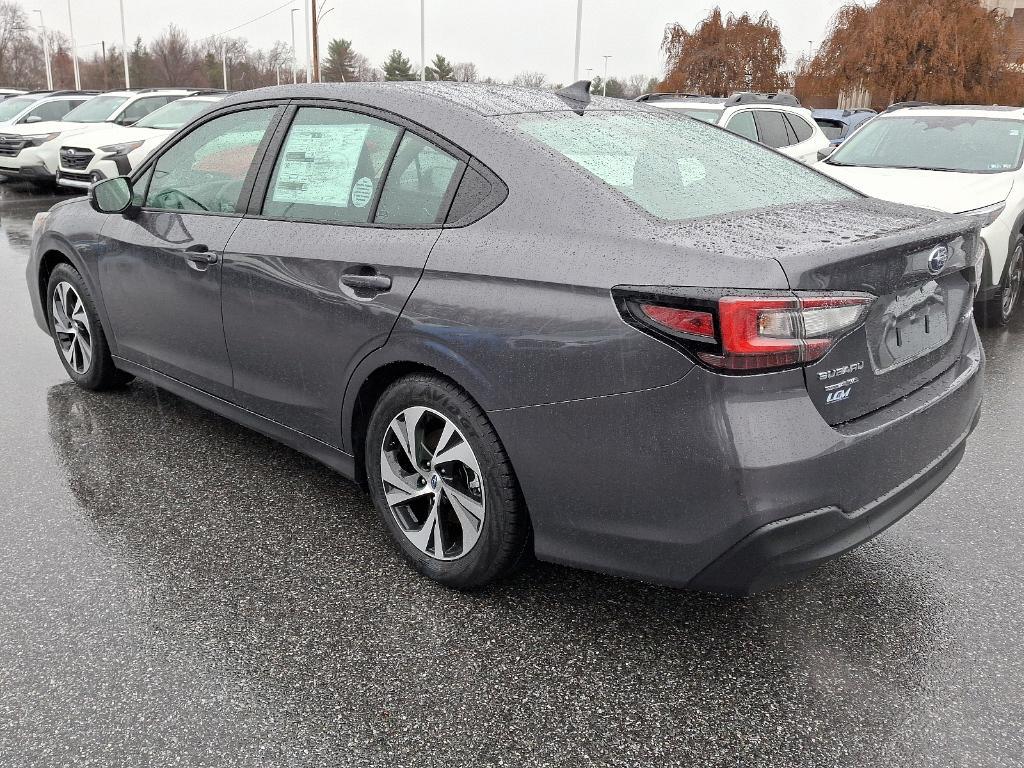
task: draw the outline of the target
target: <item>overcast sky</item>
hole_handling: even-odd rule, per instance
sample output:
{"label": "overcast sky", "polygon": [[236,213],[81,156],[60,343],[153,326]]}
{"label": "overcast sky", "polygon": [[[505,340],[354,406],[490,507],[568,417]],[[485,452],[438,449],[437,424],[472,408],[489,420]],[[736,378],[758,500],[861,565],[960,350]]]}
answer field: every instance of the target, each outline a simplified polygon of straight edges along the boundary
{"label": "overcast sky", "polygon": [[[507,80],[524,69],[545,72],[551,81],[569,82],[572,77],[576,0],[426,0],[426,43],[428,61],[436,51],[455,61],[475,62],[482,75]],[[679,22],[690,28],[705,15],[714,3],[689,0],[584,0],[581,69],[593,68],[593,74],[603,73],[605,53],[610,55],[609,74],[624,76],[634,74],[661,75],[663,62],[658,49],[666,23]],[[355,49],[379,66],[392,48],[400,48],[417,66],[419,58],[419,0],[319,0],[335,9],[324,18],[321,35],[322,51],[331,37],[351,38]],[[183,27],[195,39],[219,33],[281,6],[284,0],[125,0],[128,41],[139,35],[149,41],[171,22]],[[844,0],[761,0],[756,4],[722,2],[723,12],[769,12],[781,27],[790,63],[808,48],[808,41],[820,42],[827,24]],[[118,0],[71,0],[75,35],[81,57],[88,57],[93,49],[85,46],[104,40],[120,44]],[[289,10],[286,6],[229,34],[246,38],[255,46],[268,48],[277,40],[290,41]],[[19,0],[26,10],[42,9],[47,26],[68,32],[67,0]],[[302,12],[295,14],[298,55],[302,60]],[[291,6],[301,8],[303,0],[294,0]]]}

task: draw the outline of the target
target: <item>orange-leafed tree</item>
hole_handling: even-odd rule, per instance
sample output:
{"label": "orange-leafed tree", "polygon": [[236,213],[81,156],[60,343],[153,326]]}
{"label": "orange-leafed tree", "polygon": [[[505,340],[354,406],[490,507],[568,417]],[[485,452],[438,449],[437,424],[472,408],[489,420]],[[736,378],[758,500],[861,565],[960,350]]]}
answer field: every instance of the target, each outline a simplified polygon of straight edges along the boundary
{"label": "orange-leafed tree", "polygon": [[717,6],[691,32],[677,23],[667,25],[661,47],[666,58],[666,73],[660,89],[666,91],[693,91],[715,96],[726,96],[738,91],[755,91],[774,92],[787,87],[788,80],[781,71],[786,55],[781,39],[781,30],[766,12],[755,20],[747,14],[724,16]]}
{"label": "orange-leafed tree", "polygon": [[799,92],[804,89],[820,92],[866,89],[877,107],[900,101],[919,100],[947,103],[1020,103],[1023,96],[1020,62],[1010,54],[1012,37],[1008,20],[1000,12],[986,10],[977,0],[878,0],[872,7],[853,1],[840,9],[832,21],[826,39],[801,74]]}

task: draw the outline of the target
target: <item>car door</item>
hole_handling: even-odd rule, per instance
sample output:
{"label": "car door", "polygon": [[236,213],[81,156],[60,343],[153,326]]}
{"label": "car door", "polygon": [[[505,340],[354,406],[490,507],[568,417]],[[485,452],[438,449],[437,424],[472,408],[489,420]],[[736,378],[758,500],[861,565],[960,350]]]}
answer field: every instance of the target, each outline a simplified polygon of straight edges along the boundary
{"label": "car door", "polygon": [[735,113],[730,116],[725,126],[728,130],[756,142],[759,141],[752,110],[744,110]]}
{"label": "car door", "polygon": [[221,256],[232,232],[238,224],[255,176],[256,162],[269,138],[278,110],[274,106],[234,111],[208,119],[175,141],[137,179],[134,194],[142,209],[128,215],[111,215],[101,230],[102,245],[98,257],[100,281],[118,355],[213,394],[227,398],[232,391],[232,376],[225,346],[221,316]]}
{"label": "car door", "polygon": [[754,117],[760,142],[770,147],[792,156],[788,148],[793,143],[794,139],[786,122],[781,112],[768,109],[760,109],[752,112]]}
{"label": "car door", "polygon": [[231,237],[223,262],[223,311],[225,334],[233,369],[237,402],[246,408],[327,443],[341,446],[340,415],[345,386],[355,365],[371,351],[383,345],[422,272],[464,167],[461,159],[389,118],[366,109],[312,104],[292,107],[268,156],[247,215]]}

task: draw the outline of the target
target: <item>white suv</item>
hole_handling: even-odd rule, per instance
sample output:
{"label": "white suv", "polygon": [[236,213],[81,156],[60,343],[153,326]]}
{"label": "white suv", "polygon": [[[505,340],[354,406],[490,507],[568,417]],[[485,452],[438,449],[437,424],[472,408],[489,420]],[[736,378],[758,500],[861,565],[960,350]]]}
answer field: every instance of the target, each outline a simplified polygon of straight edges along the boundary
{"label": "white suv", "polygon": [[126,176],[172,133],[222,99],[226,94],[218,92],[209,94],[182,98],[157,109],[131,126],[111,124],[68,138],[71,143],[60,147],[57,182],[60,186],[86,190],[93,182],[116,176]]}
{"label": "white suv", "polygon": [[981,233],[986,248],[977,315],[988,325],[1006,325],[1020,302],[1024,273],[1024,111],[1021,107],[977,106],[894,106],[861,127],[816,168],[865,194],[885,200],[979,217],[983,226]]}
{"label": "white suv", "polygon": [[59,120],[70,111],[96,95],[95,91],[41,91],[22,94],[3,99],[0,103],[0,128],[11,125],[30,124]]}
{"label": "white suv", "polygon": [[59,119],[11,126],[0,129],[0,175],[26,179],[41,185],[51,185],[55,182],[60,147],[68,137],[96,128],[100,123],[132,124],[156,109],[170,102],[195,93],[197,89],[152,89],[114,91],[92,97]]}
{"label": "white suv", "polygon": [[637,100],[649,103],[657,107],[681,111],[691,117],[721,126],[735,133],[773,148],[786,155],[806,163],[815,163],[819,158],[819,153],[830,145],[829,140],[814,121],[811,111],[802,107],[796,98],[788,94],[737,93],[727,99],[688,94],[669,94],[653,93],[640,96]]}

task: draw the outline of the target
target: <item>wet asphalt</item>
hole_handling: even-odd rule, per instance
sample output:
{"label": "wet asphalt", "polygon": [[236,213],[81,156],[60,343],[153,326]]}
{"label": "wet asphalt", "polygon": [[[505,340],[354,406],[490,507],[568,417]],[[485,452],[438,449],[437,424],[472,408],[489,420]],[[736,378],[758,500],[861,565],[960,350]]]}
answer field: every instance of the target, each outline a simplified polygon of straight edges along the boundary
{"label": "wet asphalt", "polygon": [[0,766],[1024,766],[1024,416],[1024,314],[1009,329],[983,333],[988,358],[986,407],[961,467],[933,497],[882,536],[789,588],[743,601],[705,596],[542,564],[531,565],[512,581],[471,596],[448,591],[409,571],[390,546],[366,495],[315,462],[145,383],[105,395],[79,391],[66,377],[49,339],[32,323],[24,278],[32,216],[56,200],[17,184],[0,185]]}

